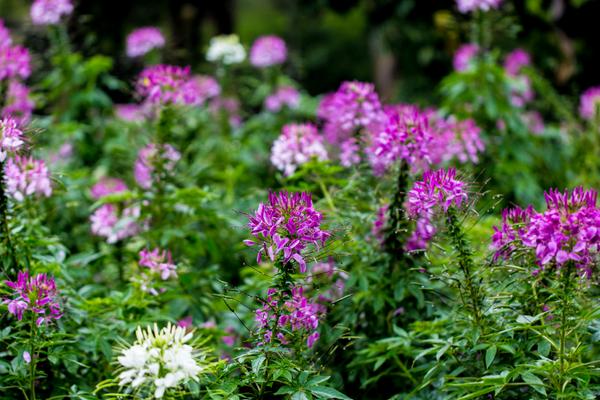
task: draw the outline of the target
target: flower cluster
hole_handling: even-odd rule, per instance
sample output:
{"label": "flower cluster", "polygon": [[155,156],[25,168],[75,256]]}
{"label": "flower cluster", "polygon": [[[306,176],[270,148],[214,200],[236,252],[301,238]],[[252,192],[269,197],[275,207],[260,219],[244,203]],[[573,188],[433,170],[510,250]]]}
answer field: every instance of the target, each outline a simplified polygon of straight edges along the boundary
{"label": "flower cluster", "polygon": [[34,108],[34,103],[30,97],[30,91],[28,87],[21,83],[15,80],[11,80],[9,83],[4,106],[1,112],[3,117],[12,117],[17,123],[20,126],[26,125],[30,121],[32,112]]}
{"label": "flower cluster", "polygon": [[386,204],[380,207],[379,207],[376,213],[376,218],[373,224],[371,232],[372,236],[380,243],[383,243],[385,236],[385,229],[386,229],[389,206],[390,205]]}
{"label": "flower cluster", "polygon": [[155,27],[143,27],[135,30],[128,35],[127,39],[126,48],[127,56],[133,58],[142,56],[157,48],[162,48],[165,44],[165,39],[160,30]]}
{"label": "flower cluster", "polygon": [[267,36],[262,36],[256,39],[250,50],[249,59],[251,64],[256,67],[261,68],[282,64],[287,60],[287,48],[284,40],[279,37],[272,35],[265,35]]}
{"label": "flower cluster", "polygon": [[453,58],[453,66],[455,71],[462,72],[468,70],[472,65],[475,58],[479,52],[479,48],[476,44],[468,43],[460,46],[456,51]]}
{"label": "flower cluster", "polygon": [[138,222],[140,215],[140,207],[135,205],[126,207],[116,204],[104,204],[94,211],[90,217],[91,223],[91,230],[93,234],[106,238],[107,243],[111,244],[128,237],[133,236],[139,232],[141,228]]}
{"label": "flower cluster", "polygon": [[456,159],[461,163],[471,162],[478,163],[479,159],[478,154],[484,151],[485,147],[484,143],[481,137],[481,131],[473,119],[459,120],[451,116],[445,120],[437,116],[431,120],[434,134],[429,151],[432,162],[437,165]]}
{"label": "flower cluster", "polygon": [[54,320],[59,319],[62,315],[58,299],[58,294],[54,279],[44,274],[39,274],[30,277],[28,271],[22,271],[18,273],[17,281],[5,281],[5,283],[12,291],[11,297],[7,299],[3,299],[3,303],[8,305],[8,309],[9,313],[17,317],[18,320],[22,320],[23,314],[27,311],[31,312],[36,319],[36,323],[39,327],[42,323]]}
{"label": "flower cluster", "polygon": [[4,162],[8,154],[15,154],[18,149],[23,145],[23,132],[19,129],[15,120],[9,118],[0,119],[0,162]]}
{"label": "flower cluster", "polygon": [[211,38],[206,56],[206,59],[211,62],[221,62],[226,65],[242,63],[245,60],[246,52],[237,35],[231,34],[233,35],[222,35]]}
{"label": "flower cluster", "polygon": [[226,117],[231,127],[238,127],[242,124],[242,119],[240,115],[240,102],[236,98],[230,97],[214,97],[210,102],[209,106],[209,110],[215,117],[220,118]]}
{"label": "flower cluster", "polygon": [[506,73],[510,79],[511,91],[511,103],[517,107],[522,107],[533,99],[535,95],[534,91],[533,91],[530,79],[527,75],[522,74],[522,68],[531,64],[531,56],[525,50],[518,48],[513,51],[506,56],[504,64],[504,68]]}
{"label": "flower cluster", "polygon": [[579,112],[581,117],[588,120],[592,120],[600,115],[600,86],[588,88],[582,95],[581,94]]}
{"label": "flower cluster", "polygon": [[198,105],[204,102],[207,96],[203,91],[203,87],[190,74],[190,67],[182,67],[162,64],[148,67],[141,72],[136,83],[136,93],[143,99],[151,104],[165,104],[170,103],[188,105]]}
{"label": "flower cluster", "polygon": [[261,262],[263,254],[267,255],[271,261],[275,262],[281,254],[281,263],[286,264],[293,259],[299,264],[300,272],[306,272],[306,264],[301,253],[309,243],[318,246],[324,244],[331,234],[321,229],[322,215],[313,208],[311,195],[307,193],[290,193],[289,192],[269,193],[268,204],[261,203],[254,215],[248,215],[249,221],[248,225],[255,240],[248,240],[244,241],[247,246],[260,245],[256,261]]}
{"label": "flower cluster", "polygon": [[520,73],[522,68],[527,66],[531,64],[531,57],[528,52],[520,48],[517,48],[507,55],[504,62],[504,68],[507,74],[511,76],[516,76]]}
{"label": "flower cluster", "polygon": [[139,265],[148,268],[152,276],[147,276],[145,273],[142,280],[142,290],[146,291],[156,296],[160,293],[152,286],[152,278],[155,276],[159,276],[163,281],[177,277],[177,265],[173,263],[171,252],[167,250],[163,250],[156,248],[151,251],[144,249],[139,253]]}
{"label": "flower cluster", "polygon": [[294,109],[298,107],[300,102],[300,93],[293,87],[287,86],[280,87],[273,93],[266,98],[264,104],[266,109],[271,112],[276,112],[280,110],[284,107],[287,107],[291,109]]}
{"label": "flower cluster", "polygon": [[9,46],[12,44],[12,40],[10,32],[8,28],[4,25],[4,21],[0,18],[0,47],[4,47]]}
{"label": "flower cluster", "polygon": [[132,346],[123,350],[117,360],[123,369],[118,378],[120,387],[127,386],[129,390],[146,390],[144,398],[150,397],[161,398],[172,389],[176,389],[192,380],[196,381],[203,368],[199,365],[197,351],[187,343],[192,339],[193,333],[187,333],[185,328],[169,324],[160,330],[155,323],[153,328],[149,327],[145,330],[138,326],[136,333],[136,340]]}
{"label": "flower cluster", "polygon": [[70,0],[35,0],[30,9],[30,16],[34,25],[55,25],[59,23],[61,18],[64,16],[70,15],[73,11],[73,6]]}
{"label": "flower cluster", "polygon": [[214,98],[220,95],[221,91],[220,85],[214,77],[207,75],[195,75],[191,78],[194,80],[197,87],[200,99],[199,100],[199,104],[202,104],[209,99]]}
{"label": "flower cluster", "polygon": [[161,177],[157,172],[161,174],[170,172],[174,169],[177,162],[181,158],[181,154],[171,145],[165,144],[160,147],[154,144],[149,144],[140,150],[134,166],[134,177],[138,185],[145,189],[150,189],[153,183],[161,179]]}
{"label": "flower cluster", "polygon": [[597,192],[593,190],[586,190],[579,186],[571,191],[560,192],[556,190],[551,190],[545,193],[547,210],[540,213],[535,211],[530,207],[524,210],[518,208],[506,211],[503,215],[503,223],[501,228],[495,228],[492,247],[496,250],[495,258],[507,258],[519,244],[523,247],[534,250],[535,258],[539,268],[536,273],[550,265],[560,268],[567,262],[573,262],[583,277],[591,278],[593,262],[600,244],[600,210],[597,206]]}
{"label": "flower cluster", "polygon": [[499,7],[503,0],[456,0],[458,9],[462,13],[467,13],[472,12],[477,10],[484,11],[488,11],[491,9],[496,9]]}
{"label": "flower cluster", "polygon": [[366,83],[355,81],[343,82],[337,92],[331,95],[324,97],[319,106],[318,112],[318,116],[325,121],[324,130],[325,136],[330,143],[335,144],[339,144],[351,138],[361,129],[365,129],[369,132],[376,131],[381,124],[385,122],[386,117],[379,99],[373,84]]}
{"label": "flower cluster", "polygon": [[146,109],[143,105],[133,104],[116,104],[114,109],[117,117],[124,121],[133,122],[140,121],[144,120],[146,113]]}
{"label": "flower cluster", "polygon": [[407,246],[407,250],[415,250],[425,248],[428,241],[432,238],[436,231],[432,221],[436,210],[439,209],[446,213],[450,207],[460,207],[467,202],[468,198],[464,182],[456,179],[456,169],[441,169],[436,171],[429,171],[425,172],[421,181],[415,182],[412,189],[408,192],[407,199],[407,210],[410,217],[416,219],[416,227],[408,241]]}
{"label": "flower cluster", "polygon": [[43,160],[37,160],[31,157],[17,156],[13,158],[9,158],[5,165],[4,175],[5,175],[7,191],[10,196],[18,201],[23,201],[26,196],[36,195],[48,197],[52,194],[52,187],[49,172]]}
{"label": "flower cluster", "polygon": [[31,74],[30,59],[30,55],[27,49],[16,44],[15,46],[0,46],[0,81],[5,79],[20,78],[25,79]]}
{"label": "flower cluster", "polygon": [[306,346],[310,349],[319,338],[319,334],[317,330],[319,322],[319,305],[312,303],[304,296],[302,287],[293,287],[291,296],[274,289],[269,289],[267,298],[262,307],[256,310],[255,315],[255,319],[262,334],[262,340],[258,345],[262,345],[273,342],[273,334],[281,345],[287,345],[293,342],[298,336],[306,341]]}
{"label": "flower cluster", "polygon": [[271,162],[287,176],[292,175],[299,166],[313,159],[323,160],[327,160],[328,156],[322,138],[313,124],[308,123],[304,124],[288,124],[283,127],[281,136],[274,142],[271,152]]}
{"label": "flower cluster", "polygon": [[108,177],[104,177],[97,182],[97,183],[93,185],[90,192],[93,199],[97,200],[108,195],[113,194],[124,192],[128,190],[127,185],[121,179]]}

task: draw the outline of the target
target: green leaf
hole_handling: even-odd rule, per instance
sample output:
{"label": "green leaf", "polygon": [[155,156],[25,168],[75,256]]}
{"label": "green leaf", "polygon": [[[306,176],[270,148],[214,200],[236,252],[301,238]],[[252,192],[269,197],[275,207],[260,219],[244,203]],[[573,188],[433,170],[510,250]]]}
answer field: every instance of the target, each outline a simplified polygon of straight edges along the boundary
{"label": "green leaf", "polygon": [[485,359],[486,368],[489,368],[493,361],[494,361],[497,351],[497,346],[493,345],[486,350]]}
{"label": "green leaf", "polygon": [[282,395],[287,394],[294,393],[296,389],[292,387],[288,386],[284,386],[278,389],[275,395]]}
{"label": "green leaf", "polygon": [[534,390],[535,390],[541,394],[546,395],[545,386],[542,380],[538,377],[530,372],[523,372],[525,373],[520,374],[524,381],[534,388]]}
{"label": "green leaf", "polygon": [[259,375],[260,369],[266,358],[263,354],[252,361],[252,371],[254,375]]}
{"label": "green leaf", "polygon": [[295,392],[291,397],[291,400],[308,400],[307,394],[301,391],[297,391],[299,392]]}
{"label": "green leaf", "polygon": [[332,388],[328,387],[313,387],[309,389],[314,395],[320,398],[331,399],[352,400],[352,399],[338,391]]}

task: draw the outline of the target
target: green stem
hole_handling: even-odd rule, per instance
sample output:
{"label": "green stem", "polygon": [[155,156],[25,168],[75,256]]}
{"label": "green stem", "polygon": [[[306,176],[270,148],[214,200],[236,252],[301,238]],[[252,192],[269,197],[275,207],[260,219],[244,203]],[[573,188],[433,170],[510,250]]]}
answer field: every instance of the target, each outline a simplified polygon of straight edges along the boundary
{"label": "green stem", "polygon": [[[473,273],[474,267],[472,257],[472,253],[465,235],[461,228],[455,209],[449,208],[447,214],[447,225],[448,233],[451,239],[452,245],[458,254],[458,261],[460,269],[463,274],[463,280],[469,300],[469,302],[465,301],[461,292],[461,299],[463,299],[463,305],[472,312],[473,320],[474,318],[476,326],[483,334],[484,330],[484,325],[482,322],[481,301],[482,303],[480,288],[474,283]],[[463,288],[461,283],[459,283],[459,291]]]}
{"label": "green stem", "polygon": [[571,292],[570,294],[572,276],[571,278],[571,263],[568,263],[566,266],[561,278],[561,305],[560,328],[560,346],[559,351],[560,375],[559,383],[560,381],[559,393],[563,391],[564,382],[566,350],[566,345],[568,325],[568,317],[567,313],[571,298]]}
{"label": "green stem", "polygon": [[400,260],[404,254],[404,238],[406,231],[406,221],[404,207],[408,183],[408,165],[402,161],[398,174],[396,190],[393,198],[388,210],[388,225],[384,241],[384,246],[387,252],[397,260]]}
{"label": "green stem", "polygon": [[319,185],[322,192],[329,206],[332,211],[336,211],[336,208],[332,198],[326,186],[323,182],[321,178],[319,176],[318,181]]}
{"label": "green stem", "polygon": [[35,351],[36,331],[36,322],[35,313],[32,313],[31,321],[30,326],[30,346],[31,350],[30,359],[31,357],[30,366],[30,400],[36,400],[35,387],[36,361]]}
{"label": "green stem", "polygon": [[[4,167],[4,162],[0,162],[0,233],[3,237],[3,240],[9,253],[9,257],[11,261],[12,267],[18,268],[18,263],[16,259],[15,250],[13,246],[12,242],[10,238],[10,230],[8,220],[8,202],[5,190]],[[4,271],[7,277],[6,271]]]}

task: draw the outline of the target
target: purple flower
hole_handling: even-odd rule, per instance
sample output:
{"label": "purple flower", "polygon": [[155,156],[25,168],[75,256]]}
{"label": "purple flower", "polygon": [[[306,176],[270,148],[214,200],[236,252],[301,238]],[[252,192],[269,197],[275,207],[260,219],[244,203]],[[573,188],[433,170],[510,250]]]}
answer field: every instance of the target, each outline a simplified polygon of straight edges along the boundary
{"label": "purple flower", "polygon": [[339,144],[339,154],[340,164],[345,167],[349,167],[356,164],[360,163],[361,158],[360,155],[360,146],[355,138],[350,138],[343,141]]}
{"label": "purple flower", "polygon": [[468,200],[468,196],[465,190],[465,183],[456,179],[456,170],[452,168],[446,170],[442,169],[435,171],[428,171],[423,174],[423,179],[414,183],[413,187],[408,193],[408,204],[407,208],[409,216],[413,217],[430,215],[435,208],[439,208],[446,212],[452,206],[459,208]]}
{"label": "purple flower", "polygon": [[319,117],[325,121],[324,130],[326,139],[333,144],[339,144],[353,137],[362,130],[366,133],[377,132],[387,120],[379,99],[373,84],[353,81],[349,82],[343,82],[338,91],[331,95],[325,96],[321,102],[317,111]]}
{"label": "purple flower", "polygon": [[287,48],[284,40],[279,37],[272,35],[268,35],[266,36],[262,36],[256,39],[251,48],[249,58],[252,65],[259,68],[263,68],[281,64],[285,62],[287,58]]}
{"label": "purple flower", "polygon": [[8,194],[17,201],[23,201],[26,196],[35,195],[49,197],[52,193],[52,188],[49,173],[44,161],[22,156],[16,156],[13,158],[9,158],[6,163],[4,172]]}
{"label": "purple flower", "polygon": [[158,171],[163,174],[173,171],[177,162],[181,158],[181,154],[172,146],[168,144],[162,145],[162,149],[154,144],[149,144],[140,150],[134,166],[134,177],[138,185],[144,189],[150,189],[154,183],[162,178],[155,173]]}
{"label": "purple flower", "polygon": [[166,104],[171,103],[185,105],[200,105],[205,99],[205,95],[201,92],[202,88],[199,83],[190,76],[190,67],[182,67],[170,65],[156,65],[148,67],[141,72],[138,78],[136,86],[137,94],[143,99],[151,104]]}
{"label": "purple flower", "polygon": [[24,143],[23,136],[23,132],[18,127],[16,121],[10,118],[5,118],[0,121],[0,162],[4,162],[8,154],[15,154]]}
{"label": "purple flower", "polygon": [[176,271],[177,267],[173,262],[171,252],[167,250],[163,250],[156,248],[151,251],[144,249],[139,253],[140,258],[139,265],[148,268],[155,273],[160,276],[162,280],[166,280],[177,277],[177,273]]}
{"label": "purple flower", "polygon": [[220,85],[214,77],[207,75],[195,75],[191,78],[195,83],[198,91],[200,100],[199,103],[202,104],[209,99],[214,98],[220,95],[221,91]]}
{"label": "purple flower", "polygon": [[579,111],[581,117],[588,120],[592,120],[597,117],[600,113],[600,86],[588,88],[581,96]]}
{"label": "purple flower", "polygon": [[524,75],[518,75],[511,79],[510,83],[511,87],[510,100],[512,104],[516,107],[522,107],[533,100],[535,96],[535,93],[532,88],[530,78]]}
{"label": "purple flower", "polygon": [[282,129],[282,133],[274,143],[271,152],[271,160],[272,164],[287,176],[292,175],[299,166],[306,163],[312,159],[323,160],[327,160],[328,156],[324,145],[322,136],[320,136],[315,125],[309,123],[304,124],[287,124]]}
{"label": "purple flower", "polygon": [[27,49],[18,45],[16,46],[10,46],[0,47],[0,80],[9,79],[18,77],[25,79],[31,74],[30,59],[30,55]]}
{"label": "purple flower", "polygon": [[456,51],[454,55],[453,62],[453,66],[455,71],[462,72],[468,70],[472,64],[474,59],[477,55],[479,51],[479,47],[475,44],[469,43],[460,46]]}
{"label": "purple flower", "polygon": [[385,229],[387,224],[387,217],[389,206],[390,205],[386,204],[380,207],[379,207],[376,214],[376,218],[373,224],[371,232],[374,238],[376,238],[379,243],[383,243],[384,239],[385,239],[384,234]]}
{"label": "purple flower", "polygon": [[71,14],[73,10],[73,6],[70,0],[35,0],[30,10],[30,15],[34,25],[54,25],[59,23],[61,18]]}
{"label": "purple flower", "polygon": [[242,124],[242,119],[240,115],[240,105],[239,101],[235,98],[231,97],[214,97],[210,102],[209,106],[209,110],[215,117],[220,118],[224,116],[228,119],[229,124],[233,127],[238,127]]}
{"label": "purple flower", "polygon": [[257,256],[257,262],[261,262],[262,257],[265,253],[271,261],[281,260],[284,265],[294,259],[298,264],[302,273],[306,271],[306,264],[301,253],[309,244],[316,246],[323,245],[330,235],[329,232],[321,230],[322,215],[313,208],[311,195],[307,193],[290,193],[289,192],[269,193],[268,204],[261,203],[254,215],[248,215],[249,221],[248,225],[255,240],[246,240],[245,242],[248,246],[259,245],[260,249]]}
{"label": "purple flower", "polygon": [[593,190],[586,190],[579,186],[571,191],[560,192],[556,190],[551,190],[545,193],[547,209],[543,212],[536,212],[531,207],[524,211],[507,211],[507,216],[503,218],[503,224],[501,228],[495,228],[492,247],[497,250],[496,257],[507,258],[519,245],[532,252],[540,269],[533,272],[537,274],[551,264],[560,269],[566,262],[573,262],[583,277],[591,278],[593,265],[597,255],[597,250],[600,243],[600,211],[596,204],[597,192]]}
{"label": "purple flower", "polygon": [[121,179],[108,177],[102,177],[91,189],[91,197],[96,200],[111,194],[119,193],[127,191],[128,189],[127,185]]}
{"label": "purple flower", "polygon": [[143,121],[145,117],[147,112],[146,107],[135,104],[115,104],[115,113],[117,117],[124,121],[133,122],[139,121]]}
{"label": "purple flower", "polygon": [[135,30],[128,35],[127,40],[127,55],[132,58],[139,57],[144,55],[157,48],[162,48],[165,44],[165,39],[159,29],[155,27],[143,27]]}
{"label": "purple flower", "polygon": [[30,91],[28,87],[19,82],[10,80],[6,96],[5,106],[2,110],[2,117],[10,117],[14,119],[20,127],[29,123],[35,104],[30,98]]}
{"label": "purple flower", "polygon": [[504,68],[507,74],[511,76],[516,76],[520,73],[522,68],[531,64],[531,58],[530,54],[521,48],[517,48],[510,53],[506,56],[504,64]]}
{"label": "purple flower", "polygon": [[406,246],[406,251],[413,251],[422,250],[426,249],[428,244],[434,236],[436,234],[437,230],[431,221],[430,217],[427,213],[417,217],[415,225],[415,230],[411,234],[407,241]]}
{"label": "purple flower", "polygon": [[91,230],[94,235],[106,238],[107,243],[111,244],[123,239],[136,235],[142,229],[139,223],[140,211],[140,207],[135,205],[127,207],[115,204],[104,204],[94,211],[90,218],[91,222]]}
{"label": "purple flower", "polygon": [[295,109],[299,106],[300,98],[300,93],[294,88],[290,86],[283,86],[278,88],[275,92],[268,96],[265,100],[265,107],[268,111],[273,112],[277,112],[283,108],[283,107],[287,107],[291,109]]}
{"label": "purple flower", "polygon": [[3,303],[8,305],[8,309],[9,313],[17,317],[18,320],[22,320],[24,312],[30,312],[38,316],[35,322],[38,326],[53,319],[58,320],[62,315],[58,301],[58,294],[54,279],[44,274],[39,274],[30,277],[28,271],[20,271],[16,281],[5,281],[5,283],[12,291],[9,298],[3,298]]}
{"label": "purple flower", "polygon": [[457,5],[458,9],[461,13],[467,13],[475,11],[475,10],[488,11],[491,9],[496,9],[499,7],[503,0],[456,0]]}
{"label": "purple flower", "polygon": [[[264,342],[269,343],[272,339],[272,335],[274,331],[279,331],[276,336],[282,345],[287,345],[296,338],[305,338],[308,349],[312,347],[319,337],[317,330],[321,313],[318,304],[310,302],[303,294],[303,289],[299,287],[292,288],[292,295],[290,296],[273,289],[268,289],[268,296],[263,306],[255,311],[255,319],[259,328],[263,333]],[[265,343],[259,343],[260,346]]]}
{"label": "purple flower", "polygon": [[374,136],[372,145],[367,150],[370,163],[376,175],[380,175],[387,171],[397,161],[403,160],[415,171],[425,168],[432,162],[429,156],[430,148],[430,143],[433,139],[427,116],[416,107],[410,106],[394,109],[385,110],[388,117],[388,122],[385,128]]}
{"label": "purple flower", "polygon": [[433,137],[429,145],[430,157],[433,163],[438,165],[456,159],[461,163],[471,162],[476,164],[479,160],[479,153],[484,151],[485,147],[484,143],[481,137],[481,130],[472,119],[468,119],[460,121],[451,116],[447,119],[443,119],[438,116],[434,116],[429,118],[433,129]]}
{"label": "purple flower", "polygon": [[536,111],[530,111],[522,114],[521,117],[524,122],[527,126],[530,132],[536,135],[542,134],[545,128],[544,122],[542,117],[540,113]]}

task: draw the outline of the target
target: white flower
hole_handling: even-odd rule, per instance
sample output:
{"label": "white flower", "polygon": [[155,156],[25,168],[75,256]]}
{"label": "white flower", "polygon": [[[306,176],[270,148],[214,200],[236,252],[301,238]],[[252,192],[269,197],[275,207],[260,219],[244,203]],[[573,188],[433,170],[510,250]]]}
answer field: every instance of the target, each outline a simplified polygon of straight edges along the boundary
{"label": "white flower", "polygon": [[118,357],[118,361],[125,369],[118,377],[120,386],[128,385],[135,388],[145,385],[149,390],[154,392],[154,398],[162,398],[168,389],[178,387],[190,380],[197,380],[203,368],[198,365],[193,347],[184,343],[192,339],[192,333],[186,333],[185,328],[171,325],[159,330],[156,324],[143,330],[139,326],[136,332],[137,339],[133,346],[122,351],[122,355]]}
{"label": "white flower", "polygon": [[208,61],[215,62],[221,61],[225,64],[235,64],[243,62],[246,56],[246,51],[240,42],[237,35],[221,35],[212,38],[207,52],[206,58]]}

